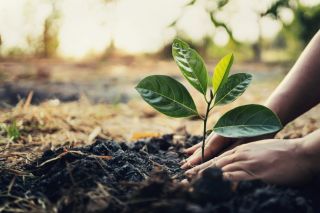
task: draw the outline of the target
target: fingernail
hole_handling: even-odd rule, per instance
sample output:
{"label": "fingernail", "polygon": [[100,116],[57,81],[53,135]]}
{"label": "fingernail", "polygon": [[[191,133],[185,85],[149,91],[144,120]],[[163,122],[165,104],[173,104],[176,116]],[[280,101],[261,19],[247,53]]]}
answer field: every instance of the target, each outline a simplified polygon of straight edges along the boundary
{"label": "fingernail", "polygon": [[190,169],[185,172],[186,175],[190,175],[192,172],[192,170]]}
{"label": "fingernail", "polygon": [[190,182],[186,179],[184,179],[180,182],[183,184],[188,184]]}
{"label": "fingernail", "polygon": [[188,150],[184,148],[180,151],[182,151],[182,153],[186,153],[187,151]]}
{"label": "fingernail", "polygon": [[185,163],[181,166],[181,169],[187,169],[189,165],[188,164],[187,162]]}
{"label": "fingernail", "polygon": [[194,171],[190,170],[189,169],[186,173],[185,171],[185,175],[188,177],[194,177],[198,174]]}
{"label": "fingernail", "polygon": [[179,164],[181,165],[182,164],[186,163],[186,159],[182,159],[184,160],[181,160]]}
{"label": "fingernail", "polygon": [[189,169],[191,166],[189,161],[187,159],[187,162],[182,165],[181,168],[182,169]]}
{"label": "fingernail", "polygon": [[184,159],[186,163],[187,162],[191,159],[192,156],[187,157],[189,158]]}
{"label": "fingernail", "polygon": [[226,180],[230,180],[230,175],[228,173],[224,172],[223,173],[223,179]]}

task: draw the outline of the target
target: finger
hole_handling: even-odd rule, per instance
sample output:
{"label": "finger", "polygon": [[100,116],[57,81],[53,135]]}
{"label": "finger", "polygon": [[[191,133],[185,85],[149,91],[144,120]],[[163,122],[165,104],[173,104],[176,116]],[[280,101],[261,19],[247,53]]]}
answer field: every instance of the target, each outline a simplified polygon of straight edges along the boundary
{"label": "finger", "polygon": [[221,160],[220,159],[233,154],[240,152],[245,152],[249,150],[248,148],[244,148],[246,147],[242,145],[235,147],[232,149],[226,151],[217,157],[217,160]]}
{"label": "finger", "polygon": [[206,168],[212,164],[212,160],[208,161],[193,168],[186,171],[186,173],[187,175],[196,174],[201,170],[205,168]]}
{"label": "finger", "polygon": [[210,160],[210,164],[205,167],[203,167],[200,171],[199,169],[198,173],[200,176],[206,169],[210,168],[217,167],[216,165],[216,161],[214,158],[211,162]]}
{"label": "finger", "polygon": [[220,161],[221,159],[234,154],[236,153],[236,150],[234,149],[227,151],[216,157],[216,161]]}
{"label": "finger", "polygon": [[236,141],[235,141],[230,144],[230,146],[228,146],[224,151],[223,149],[223,153],[224,153],[233,149],[240,146],[241,145],[247,143],[246,140],[247,139],[240,139]]}
{"label": "finger", "polygon": [[187,161],[179,168],[184,169],[188,169],[193,167],[194,166]]}
{"label": "finger", "polygon": [[[193,154],[186,159],[182,161],[181,160],[182,165],[181,168],[183,169],[187,169],[193,167],[193,164],[190,163],[190,159],[191,159],[196,156],[196,153],[200,151],[199,150],[198,148]],[[201,148],[200,149],[201,151]]]}
{"label": "finger", "polygon": [[[194,145],[191,147],[184,150],[184,153],[189,154],[193,154],[196,150],[202,146],[202,142],[198,142],[200,143]],[[215,133],[211,133],[206,139],[205,144],[207,144],[211,141],[214,136],[215,138]]]}
{"label": "finger", "polygon": [[[181,168],[185,169],[184,168],[184,167],[188,168],[190,167],[185,167],[189,165],[189,164],[193,165],[194,163],[194,162],[189,162],[190,160],[194,158],[198,158],[201,157],[202,159],[202,142],[199,143],[193,146],[186,150],[184,150],[184,153],[192,155],[188,157],[188,158],[181,161],[180,164],[183,164]],[[195,162],[195,164],[198,164],[198,160],[197,162]]]}
{"label": "finger", "polygon": [[249,159],[248,158],[248,157],[246,153],[240,152],[242,153],[235,153],[218,159],[218,157],[216,161],[216,166],[220,168],[222,168],[227,165],[233,163],[245,160]]}
{"label": "finger", "polygon": [[223,158],[224,157],[235,153],[236,151],[236,149],[233,149],[229,150],[223,153],[216,158],[218,159]]}
{"label": "finger", "polygon": [[[194,154],[187,159],[186,158],[186,162],[180,167],[183,169],[187,169],[192,167],[192,166],[200,164],[202,161],[202,148],[200,148],[194,152]],[[213,155],[212,151],[208,148],[204,150],[204,160],[210,159]]]}
{"label": "finger", "polygon": [[[204,160],[207,160],[211,158],[216,156],[223,148],[229,144],[226,142],[226,138],[221,138],[221,136],[214,135],[206,144],[205,150],[204,153]],[[196,165],[202,162],[202,147],[199,147],[186,161],[182,166],[181,168],[184,169],[190,168],[190,165]]]}
{"label": "finger", "polygon": [[186,179],[183,179],[180,183],[183,185],[186,185],[190,182]]}
{"label": "finger", "polygon": [[245,168],[244,161],[239,161],[241,162],[237,162],[229,164],[226,165],[221,168],[223,172],[231,172],[243,170],[247,170]]}
{"label": "finger", "polygon": [[[194,165],[199,165],[197,164],[201,163],[202,159],[202,147],[201,147],[197,149],[190,157],[186,159],[186,161],[182,166],[181,168],[183,169],[187,169],[192,167]],[[209,150],[207,149],[205,149],[204,154],[204,159],[208,159],[209,157]]]}
{"label": "finger", "polygon": [[224,172],[229,172],[240,171],[244,171],[252,176],[256,177],[257,176],[252,170],[249,165],[247,161],[239,161],[241,162],[237,162],[235,163],[229,164],[223,167],[222,170]]}
{"label": "finger", "polygon": [[193,146],[183,150],[184,153],[187,154],[191,155],[192,154],[199,148],[201,147],[202,143],[201,141],[200,143],[198,143],[194,145]]}
{"label": "finger", "polygon": [[253,176],[245,171],[241,170],[241,171],[225,172],[223,174],[223,178],[227,180],[234,181],[251,180],[258,179],[254,176]]}

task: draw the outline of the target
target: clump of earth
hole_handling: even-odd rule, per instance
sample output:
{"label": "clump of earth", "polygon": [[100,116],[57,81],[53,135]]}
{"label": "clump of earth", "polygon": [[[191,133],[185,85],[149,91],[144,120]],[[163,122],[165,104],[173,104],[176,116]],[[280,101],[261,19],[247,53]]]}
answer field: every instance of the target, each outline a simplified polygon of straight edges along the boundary
{"label": "clump of earth", "polygon": [[98,139],[91,145],[80,147],[61,147],[57,149],[45,151],[41,157],[30,163],[23,164],[23,169],[32,175],[21,175],[9,170],[2,171],[0,178],[0,212],[119,212],[123,213],[134,212],[159,212],[174,213],[178,212],[195,213],[205,212],[236,213],[298,212],[303,213],[320,212],[320,184],[316,180],[308,185],[297,188],[284,187],[264,183],[260,181],[246,181],[235,183],[222,179],[222,171],[216,168],[207,169],[201,177],[195,178],[188,183],[180,183],[186,177],[180,166],[180,161],[186,157],[181,150],[201,141],[201,137],[189,135],[183,143],[177,142],[172,135],[165,135],[160,138],[145,139],[132,143],[119,143],[115,141],[103,139]]}

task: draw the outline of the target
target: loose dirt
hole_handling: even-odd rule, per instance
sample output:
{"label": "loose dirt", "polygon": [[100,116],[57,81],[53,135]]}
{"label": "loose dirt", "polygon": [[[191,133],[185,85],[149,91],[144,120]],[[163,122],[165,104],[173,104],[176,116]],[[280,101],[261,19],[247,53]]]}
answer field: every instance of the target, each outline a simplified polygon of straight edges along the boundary
{"label": "loose dirt", "polygon": [[8,169],[2,169],[0,179],[0,212],[122,212],[188,212],[192,213],[205,212],[217,212],[230,213],[239,212],[243,213],[252,212],[300,212],[320,212],[320,184],[316,181],[307,186],[299,188],[280,187],[263,183],[259,181],[245,181],[236,184],[222,179],[222,174],[220,170],[214,168],[206,170],[203,176],[195,179],[186,184],[181,183],[181,180],[186,178],[179,162],[186,157],[181,153],[182,149],[190,146],[200,141],[201,137],[187,135],[183,140],[176,140],[174,135],[165,135],[159,138],[142,139],[134,143],[123,143],[97,138],[93,144],[80,147],[61,147],[54,150],[45,151],[41,157],[29,163],[22,164],[22,169],[24,173]]}

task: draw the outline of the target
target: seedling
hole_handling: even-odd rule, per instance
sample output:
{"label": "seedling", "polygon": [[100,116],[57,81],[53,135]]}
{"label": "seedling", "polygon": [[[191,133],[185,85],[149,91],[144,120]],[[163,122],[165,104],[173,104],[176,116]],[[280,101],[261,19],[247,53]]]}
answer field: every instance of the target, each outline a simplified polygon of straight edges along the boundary
{"label": "seedling", "polygon": [[[176,38],[172,45],[172,54],[175,61],[187,81],[198,91],[202,94],[206,103],[206,110],[204,115],[200,115],[190,94],[184,86],[176,80],[168,76],[162,75],[155,75],[149,76],[140,81],[136,88],[144,100],[158,111],[168,116],[175,117],[199,116],[203,121],[202,163],[204,160],[204,153],[207,128],[207,122],[210,112],[214,107],[224,105],[232,102],[242,95],[252,80],[252,75],[245,73],[239,73],[229,76],[229,72],[234,60],[233,54],[228,54],[219,61],[215,68],[211,79],[212,83],[212,87],[210,86],[208,73],[203,60],[199,54],[186,43]],[[212,130],[217,134],[226,137],[234,138],[251,137],[275,132],[281,129],[282,125],[279,119],[271,110],[264,106],[255,104],[250,104],[237,107],[227,112],[218,120]]]}
{"label": "seedling", "polygon": [[1,124],[0,127],[1,130],[5,130],[4,131],[8,138],[9,139],[13,141],[14,141],[20,138],[20,131],[18,126],[14,120],[12,123],[7,125],[5,124]]}

